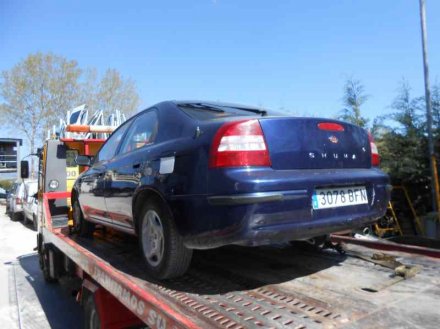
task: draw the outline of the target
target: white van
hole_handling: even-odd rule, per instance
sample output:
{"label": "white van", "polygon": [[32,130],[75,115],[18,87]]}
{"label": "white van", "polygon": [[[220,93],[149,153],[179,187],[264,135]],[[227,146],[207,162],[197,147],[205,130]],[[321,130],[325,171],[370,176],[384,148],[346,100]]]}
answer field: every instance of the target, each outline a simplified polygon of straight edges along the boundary
{"label": "white van", "polygon": [[38,191],[38,183],[35,179],[31,181],[26,181],[24,185],[23,212],[24,210],[24,223],[27,224],[32,222],[35,230],[36,230],[38,225],[37,221],[38,201],[37,193]]}

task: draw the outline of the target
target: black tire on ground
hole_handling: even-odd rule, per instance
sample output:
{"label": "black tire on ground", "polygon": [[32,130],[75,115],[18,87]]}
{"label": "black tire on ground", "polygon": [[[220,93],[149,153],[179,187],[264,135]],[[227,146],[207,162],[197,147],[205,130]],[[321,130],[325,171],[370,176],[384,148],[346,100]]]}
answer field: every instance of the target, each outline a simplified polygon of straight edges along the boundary
{"label": "black tire on ground", "polygon": [[51,277],[50,273],[49,258],[49,251],[45,248],[42,253],[39,254],[39,259],[40,267],[43,273],[43,277],[46,283],[55,283],[59,281],[55,278]]}
{"label": "black tire on ground", "polygon": [[[185,248],[183,241],[176,228],[172,214],[165,204],[156,200],[150,200],[141,213],[137,222],[139,226],[139,244],[141,252],[145,259],[148,272],[152,277],[160,280],[174,278],[183,275],[187,270],[190,264],[192,256],[192,249]],[[147,229],[151,226],[147,225],[153,219],[156,224],[156,230],[162,229],[162,243],[157,243],[158,239],[149,239],[148,235],[153,236],[161,235],[153,233]],[[155,253],[163,255],[158,257],[151,256],[148,251],[153,249],[152,242],[162,246],[163,253],[155,251]]]}
{"label": "black tire on ground", "polygon": [[78,236],[87,237],[92,237],[95,229],[95,224],[91,223],[84,219],[79,202],[78,200],[75,200],[73,204],[73,213],[74,225],[75,231],[80,235]]}
{"label": "black tire on ground", "polygon": [[14,221],[19,221],[21,218],[20,214],[15,212],[11,212],[10,215],[11,220]]}
{"label": "black tire on ground", "polygon": [[100,329],[101,325],[99,315],[94,298],[94,296],[92,293],[88,293],[84,304],[84,328],[87,329]]}
{"label": "black tire on ground", "polygon": [[34,213],[33,218],[33,224],[32,222],[33,226],[33,228],[36,232],[38,229],[38,220],[37,215],[36,217]]}
{"label": "black tire on ground", "polygon": [[23,213],[23,224],[26,226],[30,224],[30,222],[26,215]]}

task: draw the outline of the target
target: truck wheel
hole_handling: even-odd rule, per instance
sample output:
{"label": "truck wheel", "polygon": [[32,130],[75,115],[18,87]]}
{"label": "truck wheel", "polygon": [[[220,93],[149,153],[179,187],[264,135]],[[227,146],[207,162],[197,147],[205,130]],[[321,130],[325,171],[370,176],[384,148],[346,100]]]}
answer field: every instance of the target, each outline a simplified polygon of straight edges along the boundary
{"label": "truck wheel", "polygon": [[49,252],[46,248],[39,254],[39,259],[40,267],[43,273],[43,277],[46,283],[56,283],[58,280],[50,275],[49,253]]}
{"label": "truck wheel", "polygon": [[94,224],[89,222],[84,219],[78,200],[75,200],[73,206],[73,213],[74,225],[75,231],[80,235],[78,236],[87,237],[92,237],[94,232],[95,226]]}
{"label": "truck wheel", "polygon": [[94,296],[91,292],[88,296],[84,305],[84,322],[85,320],[84,327],[86,329],[100,329],[101,327],[99,316],[96,305],[94,300]]}
{"label": "truck wheel", "polygon": [[23,215],[23,223],[25,226],[29,225],[29,221],[28,217],[24,214]]}
{"label": "truck wheel", "polygon": [[141,251],[146,261],[148,271],[154,278],[161,279],[167,279],[177,277],[183,275],[187,270],[190,264],[192,255],[192,250],[185,247],[182,240],[175,226],[171,213],[165,205],[155,202],[149,202],[144,209],[140,218],[139,227],[139,241]]}

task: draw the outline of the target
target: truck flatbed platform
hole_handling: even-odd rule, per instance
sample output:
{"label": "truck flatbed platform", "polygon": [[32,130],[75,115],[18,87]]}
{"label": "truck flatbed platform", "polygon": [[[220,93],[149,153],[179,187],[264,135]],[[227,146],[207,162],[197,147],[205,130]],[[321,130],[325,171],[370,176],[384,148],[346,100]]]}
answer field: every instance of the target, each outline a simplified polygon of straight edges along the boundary
{"label": "truck flatbed platform", "polygon": [[93,239],[86,239],[68,235],[67,230],[57,229],[45,234],[46,243],[53,243],[68,257],[152,328],[289,328],[369,328],[373,327],[402,328],[437,328],[440,321],[440,261],[434,258],[397,252],[386,252],[406,265],[417,266],[419,270],[415,276],[405,280],[396,280],[392,269],[368,261],[368,257],[378,251],[359,246],[347,246],[348,254],[342,255],[333,250],[319,251],[299,246],[277,246],[260,248],[230,247],[206,251],[196,251],[190,270],[183,278],[160,282],[156,282],[144,274],[143,260],[138,252],[135,238],[120,234],[96,232]]}

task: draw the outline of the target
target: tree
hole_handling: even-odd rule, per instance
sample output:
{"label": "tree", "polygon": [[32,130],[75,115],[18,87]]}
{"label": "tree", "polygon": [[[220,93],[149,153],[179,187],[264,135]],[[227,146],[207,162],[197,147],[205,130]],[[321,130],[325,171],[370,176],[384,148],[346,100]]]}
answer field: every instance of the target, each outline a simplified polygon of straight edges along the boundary
{"label": "tree", "polygon": [[88,72],[84,90],[85,102],[93,109],[103,110],[105,116],[107,117],[117,109],[127,115],[129,115],[136,111],[139,104],[139,98],[134,81],[130,79],[124,79],[118,71],[114,69],[108,69],[105,73],[101,80],[97,83],[97,72],[92,70]]}
{"label": "tree", "polygon": [[[438,83],[433,85],[431,94],[432,104],[433,129],[433,131],[434,139],[438,141],[438,140],[440,136],[440,86]],[[423,97],[423,101],[422,105],[424,106],[424,102],[425,100]],[[438,150],[438,145],[437,148]]]}
{"label": "tree", "polygon": [[429,163],[427,158],[426,139],[424,132],[424,123],[422,118],[419,98],[411,98],[411,89],[406,81],[402,81],[399,88],[397,95],[391,106],[394,111],[390,117],[394,122],[394,128],[389,133],[384,135],[387,147],[382,154],[383,162],[383,166],[392,176],[396,180],[406,183],[415,183],[421,180],[426,181],[429,170]]}
{"label": "tree", "polygon": [[53,125],[57,125],[60,119],[64,119],[68,110],[84,103],[88,104],[90,109],[95,110],[103,109],[106,115],[115,110],[119,110],[127,114],[134,112],[138,106],[139,98],[134,82],[129,79],[124,79],[116,69],[110,69],[106,71],[101,81],[97,82],[97,74],[95,69],[88,70],[84,73],[79,67],[76,61],[49,53],[48,54],[36,53],[28,56],[9,70],[2,72],[0,78],[0,120],[6,125],[25,135],[30,147],[30,152],[35,153],[35,147],[44,138],[47,131]]}
{"label": "tree", "polygon": [[402,80],[399,87],[397,96],[390,107],[396,111],[390,117],[398,124],[398,128],[403,135],[410,136],[421,134],[423,133],[423,121],[421,113],[421,98],[416,98],[412,99],[410,94],[411,92],[411,88],[406,80]]}
{"label": "tree", "polygon": [[411,88],[404,79],[399,86],[398,93],[391,106],[393,113],[388,117],[393,121],[392,126],[382,129],[382,134],[376,134],[376,141],[381,157],[381,169],[389,174],[393,185],[404,185],[411,188],[409,190],[411,198],[419,212],[425,212],[430,204],[430,176],[427,140],[425,132],[425,126],[422,113],[422,107],[421,98],[411,98]]}
{"label": "tree", "polygon": [[364,87],[359,80],[351,78],[346,81],[344,87],[344,91],[343,102],[345,107],[341,112],[340,119],[346,121],[364,128],[368,125],[368,119],[362,117],[361,112],[361,106],[367,101],[368,97],[364,91]]}
{"label": "tree", "polygon": [[0,107],[0,113],[4,122],[26,136],[30,146],[30,151],[34,154],[36,141],[43,137],[46,130],[54,124],[64,115],[66,110],[73,107],[78,100],[79,85],[77,81],[82,72],[78,67],[77,62],[50,53],[46,54],[36,53],[29,56],[9,70],[2,72],[0,83],[0,96],[4,99]]}

